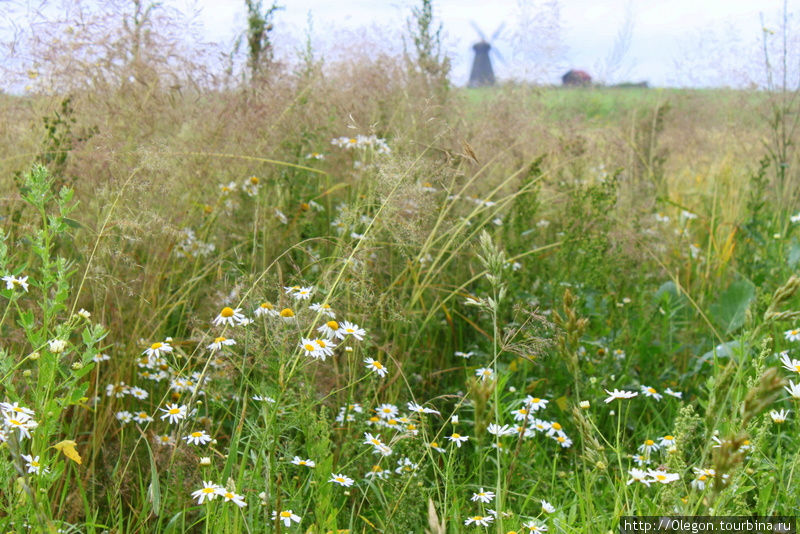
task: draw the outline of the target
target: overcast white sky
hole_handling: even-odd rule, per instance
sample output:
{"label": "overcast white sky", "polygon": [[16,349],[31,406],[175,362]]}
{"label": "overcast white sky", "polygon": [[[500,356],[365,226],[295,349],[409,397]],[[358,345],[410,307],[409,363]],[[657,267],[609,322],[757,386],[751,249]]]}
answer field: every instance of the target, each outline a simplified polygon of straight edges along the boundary
{"label": "overcast white sky", "polygon": [[[615,76],[633,80],[648,80],[655,85],[692,85],[673,68],[703,31],[728,36],[735,34],[757,48],[761,35],[760,12],[764,13],[768,25],[776,25],[782,8],[782,0],[559,0],[561,26],[560,39],[563,46],[562,66],[586,69],[597,76],[603,62],[613,49],[615,40],[628,12],[632,13],[633,28],[631,48],[625,59],[626,71]],[[413,0],[284,0],[285,9],[276,16],[278,47],[288,50],[297,45],[287,42],[302,37],[309,11],[313,16],[316,41],[323,50],[349,31],[361,27],[379,27],[389,29],[389,34],[402,30],[413,6],[418,3]],[[527,60],[514,55],[513,39],[523,4],[536,8],[546,4],[549,0],[435,0],[435,14],[443,25],[454,64],[453,79],[458,84],[466,83],[472,59],[470,46],[476,39],[476,33],[469,23],[473,20],[489,35],[504,21],[507,29],[495,45],[506,60],[506,64],[494,63],[499,77],[518,76],[532,65],[524,65]],[[169,0],[165,3],[179,7],[194,6],[200,8],[204,32],[210,39],[227,41],[246,26],[244,0]],[[720,58],[727,62],[736,58]]]}

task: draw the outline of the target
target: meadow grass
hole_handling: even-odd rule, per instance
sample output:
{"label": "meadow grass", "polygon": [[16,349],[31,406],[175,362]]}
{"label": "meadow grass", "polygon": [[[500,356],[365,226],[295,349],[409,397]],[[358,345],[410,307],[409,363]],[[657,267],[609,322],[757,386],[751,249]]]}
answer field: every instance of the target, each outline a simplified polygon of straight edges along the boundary
{"label": "meadow grass", "polygon": [[349,63],[328,76],[313,72],[277,78],[262,86],[213,91],[135,85],[46,97],[4,97],[0,171],[4,179],[0,294],[5,302],[0,353],[3,405],[0,524],[4,532],[536,532],[593,533],[615,531],[620,516],[638,514],[797,515],[800,498],[794,477],[798,462],[798,261],[796,160],[786,162],[791,179],[781,179],[769,159],[768,95],[731,91],[539,88],[517,85],[471,91],[454,88],[436,93],[388,59]]}

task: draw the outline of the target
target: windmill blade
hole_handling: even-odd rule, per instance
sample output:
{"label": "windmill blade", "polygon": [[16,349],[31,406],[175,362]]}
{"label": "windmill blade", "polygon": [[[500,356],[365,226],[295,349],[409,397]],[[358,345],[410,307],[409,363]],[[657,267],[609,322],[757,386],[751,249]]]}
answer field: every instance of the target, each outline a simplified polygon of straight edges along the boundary
{"label": "windmill blade", "polygon": [[492,35],[491,40],[492,42],[496,40],[498,38],[502,31],[505,27],[505,22],[502,22],[495,32]]}
{"label": "windmill blade", "polygon": [[474,21],[470,20],[470,24],[473,28],[478,34],[480,38],[484,41],[488,41],[487,40],[484,34],[477,24]]}
{"label": "windmill blade", "polygon": [[492,47],[489,52],[489,53],[494,55],[503,65],[507,64],[504,58],[500,53],[497,48],[493,47]]}

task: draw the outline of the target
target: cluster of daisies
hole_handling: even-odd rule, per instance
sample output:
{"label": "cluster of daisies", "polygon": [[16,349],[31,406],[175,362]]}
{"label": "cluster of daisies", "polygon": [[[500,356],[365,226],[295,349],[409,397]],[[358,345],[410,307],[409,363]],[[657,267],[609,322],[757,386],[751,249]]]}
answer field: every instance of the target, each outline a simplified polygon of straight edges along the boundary
{"label": "cluster of daisies", "polygon": [[334,146],[349,149],[360,149],[371,148],[378,154],[388,154],[392,152],[385,139],[372,135],[367,136],[363,135],[358,135],[355,137],[340,137],[332,139],[330,143]]}
{"label": "cluster of daisies", "polygon": [[177,255],[184,257],[202,257],[207,256],[215,251],[215,245],[198,239],[194,230],[190,228],[184,228],[181,232],[182,238],[177,244],[175,250]]}
{"label": "cluster of daisies", "polygon": [[[800,360],[791,358],[788,350],[780,352],[780,361],[784,369],[795,375],[800,375]],[[796,384],[791,378],[788,385],[784,387],[793,400],[800,400],[800,379]],[[784,423],[789,414],[790,410],[781,409],[777,410],[774,409],[770,411],[770,416],[775,423]],[[788,341],[793,342],[800,341],[800,328],[796,328],[784,332],[784,336]]]}
{"label": "cluster of daisies", "polygon": [[[465,526],[488,527],[500,513],[493,509],[482,510],[482,515],[475,515],[467,517],[464,521]],[[495,500],[496,494],[481,487],[478,492],[473,492],[470,501],[479,503],[482,508],[484,504],[490,504]],[[523,523],[522,527],[530,533],[543,532],[549,531],[545,522],[537,518]],[[556,511],[555,507],[545,500],[540,500],[543,515],[544,514],[551,514]],[[504,519],[512,516],[509,513],[503,512]]]}
{"label": "cluster of daisies", "polygon": [[[38,425],[34,418],[36,413],[27,407],[21,406],[16,402],[6,402],[0,403],[0,415],[2,418],[2,424],[0,427],[0,443],[4,443],[13,437],[20,443],[27,439],[32,439],[31,433]],[[22,454],[21,457],[26,463],[26,469],[29,474],[37,474],[46,473],[50,470],[40,464],[40,457],[29,454]]]}

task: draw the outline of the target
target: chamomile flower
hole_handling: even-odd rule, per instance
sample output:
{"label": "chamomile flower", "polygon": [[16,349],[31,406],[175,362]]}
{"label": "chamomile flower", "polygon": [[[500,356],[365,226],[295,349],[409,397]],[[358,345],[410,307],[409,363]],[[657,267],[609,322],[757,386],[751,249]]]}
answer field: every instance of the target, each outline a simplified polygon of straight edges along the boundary
{"label": "chamomile flower", "polygon": [[13,417],[22,420],[26,420],[34,417],[36,412],[24,406],[20,406],[18,402],[8,403],[10,402],[2,402],[0,405],[0,411],[3,412],[3,416],[8,417]]}
{"label": "chamomile flower", "polygon": [[659,401],[664,397],[660,394],[659,394],[655,388],[648,386],[642,385],[640,390],[643,395],[653,398],[657,401]]}
{"label": "chamomile flower", "polygon": [[487,428],[487,432],[498,437],[515,434],[516,433],[515,429],[506,424],[501,426],[495,423],[490,423]]}
{"label": "chamomile flower", "polygon": [[647,456],[651,453],[660,450],[660,445],[651,439],[646,439],[643,444],[638,447],[638,450]]}
{"label": "chamomile flower", "polygon": [[190,495],[198,500],[198,504],[202,504],[205,502],[209,502],[215,499],[219,495],[219,491],[225,491],[222,487],[217,484],[210,481],[203,481],[203,487],[200,489],[195,491]]}
{"label": "chamomile flower", "polygon": [[385,480],[390,476],[391,472],[389,469],[383,469],[380,465],[375,464],[377,465],[373,465],[369,472],[365,473],[365,478],[370,479],[376,478],[381,480]]}
{"label": "chamomile flower", "polygon": [[785,421],[790,411],[791,410],[787,411],[783,409],[779,411],[773,410],[770,411],[770,416],[773,421],[774,422],[779,424],[785,422]]}
{"label": "chamomile flower", "polygon": [[668,473],[667,471],[659,469],[655,470],[650,469],[647,473],[651,478],[651,482],[658,482],[663,484],[667,484],[680,479],[680,475],[676,473]]}
{"label": "chamomile flower", "polygon": [[67,341],[60,339],[53,339],[48,342],[48,348],[51,353],[55,354],[59,354],[65,351],[67,347]]}
{"label": "chamomile flower", "polygon": [[533,520],[530,521],[523,524],[523,528],[528,529],[529,534],[535,533],[546,532],[548,531],[548,527],[546,525],[538,523]]}
{"label": "chamomile flower", "polygon": [[632,454],[634,455],[630,455],[630,456],[634,463],[635,463],[640,466],[646,465],[651,463],[651,460],[647,457],[643,455],[639,454]]}
{"label": "chamomile flower", "polygon": [[325,354],[321,351],[319,346],[311,339],[305,338],[301,338],[300,346],[303,350],[306,356],[316,359],[320,359],[325,360]]}
{"label": "chamomile flower", "polygon": [[184,405],[180,405],[174,403],[166,405],[166,408],[160,408],[158,409],[164,413],[161,417],[162,420],[169,419],[169,424],[176,424],[181,420],[186,418],[187,414],[187,407]]}
{"label": "chamomile flower", "polygon": [[408,402],[407,407],[409,411],[422,414],[433,414],[440,415],[440,412],[434,409],[422,406],[417,403],[413,402]]}
{"label": "chamomile flower", "polygon": [[666,435],[661,437],[659,442],[659,446],[664,448],[668,450],[676,445],[676,441],[675,436],[671,435]]}
{"label": "chamomile flower", "polygon": [[455,351],[454,354],[455,356],[467,359],[471,358],[474,354],[473,352],[469,352]]}
{"label": "chamomile flower", "polygon": [[247,506],[246,502],[244,500],[244,496],[234,493],[236,492],[229,491],[223,488],[219,488],[217,494],[224,499],[224,502],[232,502],[240,508]]}
{"label": "chamomile flower", "polygon": [[399,411],[397,406],[387,403],[385,403],[378,406],[375,410],[377,414],[380,418],[385,420],[392,419],[396,417]]}
{"label": "chamomile flower", "polygon": [[529,395],[524,400],[525,405],[531,410],[535,412],[546,407],[549,401],[543,398],[533,397]]}
{"label": "chamomile flower", "polygon": [[710,469],[692,468],[697,476],[692,480],[691,485],[694,488],[701,491],[705,489],[707,484],[716,476],[716,472],[714,469]]}
{"label": "chamomile flower", "polygon": [[322,357],[323,361],[327,356],[333,356],[334,349],[338,346],[329,339],[318,338],[312,341],[318,346],[318,350]]}
{"label": "chamomile flower", "polygon": [[3,426],[9,431],[17,430],[19,434],[20,439],[25,438],[31,439],[30,431],[34,429],[38,426],[38,423],[32,419],[27,417],[24,418],[18,415],[13,415],[8,413],[4,413],[5,419],[4,417]]}
{"label": "chamomile flower", "polygon": [[792,329],[784,332],[785,339],[792,342],[796,341],[800,341],[800,329]]}
{"label": "chamomile flower", "polygon": [[647,486],[651,485],[650,484],[651,480],[647,479],[648,472],[636,468],[634,468],[628,471],[628,473],[631,478],[627,481],[627,485],[630,485],[635,482],[639,482]]}
{"label": "chamomile flower", "polygon": [[128,411],[120,411],[115,414],[116,419],[123,425],[128,423],[132,421],[133,419],[133,414],[132,414]]}
{"label": "chamomile flower", "polygon": [[456,444],[457,447],[460,448],[462,444],[469,440],[469,436],[465,436],[455,432],[454,432],[449,436],[447,436],[447,439]]}
{"label": "chamomile flower", "polygon": [[682,392],[676,392],[669,388],[664,389],[664,393],[673,397],[680,399],[682,398]]}
{"label": "chamomile flower", "polygon": [[379,361],[368,357],[363,360],[368,370],[373,371],[381,377],[385,377],[389,370]]}
{"label": "chamomile flower", "polygon": [[149,393],[141,387],[132,387],[126,392],[130,395],[139,400],[144,400],[149,397]]}
{"label": "chamomile flower", "polygon": [[790,358],[787,352],[782,353],[781,364],[782,362],[784,368],[790,371],[800,374],[800,360]]}
{"label": "chamomile flower", "polygon": [[310,459],[302,459],[298,456],[294,456],[291,462],[294,465],[306,467],[310,468],[314,468],[316,465],[314,461]]}
{"label": "chamomile flower", "polygon": [[[40,456],[25,455],[21,455],[22,459],[26,461],[27,473],[32,474],[40,474],[42,471],[42,466],[40,462]],[[48,472],[48,468],[44,468],[44,473]]]}
{"label": "chamomile flower", "polygon": [[329,304],[325,303],[315,303],[311,305],[310,304],[309,309],[318,313],[320,313],[330,318],[331,319],[335,319],[335,312]]}
{"label": "chamomile flower", "polygon": [[493,522],[494,518],[492,515],[486,516],[477,515],[473,516],[467,518],[464,523],[466,527],[471,525],[480,526],[485,526],[483,527],[489,526],[489,524]]}
{"label": "chamomile flower", "polygon": [[317,328],[317,331],[327,338],[332,338],[336,336],[336,332],[339,330],[339,326],[338,322],[334,320],[331,320]]}
{"label": "chamomile flower", "polygon": [[441,447],[438,443],[439,442],[432,441],[427,445],[431,448],[437,451],[437,452],[444,453],[446,452],[444,448]]}
{"label": "chamomile flower", "polygon": [[556,510],[554,506],[545,500],[542,499],[540,502],[541,503],[542,511],[545,513],[551,514],[555,512]]}
{"label": "chamomile flower", "polygon": [[528,408],[523,407],[518,409],[510,411],[514,417],[515,421],[522,421],[526,420],[529,416],[531,412]]}
{"label": "chamomile flower", "polygon": [[274,305],[269,302],[264,301],[253,312],[254,316],[259,317],[276,317],[280,315],[280,312],[275,309]]}
{"label": "chamomile flower", "polygon": [[349,487],[353,485],[354,480],[350,478],[343,474],[331,474],[331,478],[327,482],[332,483],[338,484],[345,487]]}
{"label": "chamomile flower", "polygon": [[20,288],[26,292],[28,292],[29,285],[27,281],[29,276],[19,277],[19,278],[12,275],[6,275],[0,279],[6,283],[6,290],[13,290],[17,288]]}
{"label": "chamomile flower", "polygon": [[291,510],[285,510],[281,511],[272,511],[272,520],[280,519],[286,527],[290,527],[292,522],[298,523],[301,521],[301,517],[297,515]]}
{"label": "chamomile flower", "polygon": [[207,346],[207,350],[208,349],[212,351],[217,351],[222,350],[223,347],[227,346],[231,346],[236,344],[235,340],[221,336],[215,338],[213,342]]}
{"label": "chamomile flower", "polygon": [[92,361],[96,363],[100,363],[105,361],[109,361],[111,359],[109,355],[104,353],[98,353],[93,356]]}
{"label": "chamomile flower", "polygon": [[340,326],[339,330],[335,334],[336,338],[343,339],[349,335],[360,341],[364,339],[366,332],[363,328],[361,328],[356,324],[352,323],[348,321],[343,321]]}
{"label": "chamomile flower", "polygon": [[156,436],[155,440],[157,444],[164,446],[175,445],[175,440],[172,436],[168,435],[158,435],[160,436]]}
{"label": "chamomile flower", "polygon": [[603,400],[607,403],[609,403],[616,399],[627,399],[635,397],[638,395],[638,392],[629,391],[616,389],[612,392],[606,389],[605,391],[609,396]]}
{"label": "chamomile flower", "polygon": [[567,448],[571,447],[573,443],[571,439],[564,434],[559,434],[552,437],[563,448]]}
{"label": "chamomile flower", "polygon": [[200,445],[204,445],[212,440],[211,436],[206,433],[203,429],[202,431],[196,431],[182,438],[189,444]]}
{"label": "chamomile flower", "polygon": [[784,388],[791,396],[793,398],[800,401],[800,381],[798,384],[794,384],[790,379],[789,385],[784,387]]}
{"label": "chamomile flower", "polygon": [[145,424],[153,421],[153,418],[146,412],[141,411],[136,413],[132,416],[133,421],[139,424]]}
{"label": "chamomile flower", "polygon": [[246,318],[241,312],[241,308],[232,308],[227,306],[222,308],[218,315],[211,322],[216,326],[220,326],[224,325],[233,327],[244,323]]}
{"label": "chamomile flower", "polygon": [[480,368],[475,371],[475,376],[481,380],[481,381],[490,380],[494,378],[494,371],[490,368]]}
{"label": "chamomile flower", "polygon": [[471,501],[476,502],[486,503],[490,503],[495,497],[495,493],[490,491],[485,491],[484,488],[480,488],[479,492],[472,494]]}
{"label": "chamomile flower", "polygon": [[162,342],[156,342],[152,344],[142,353],[152,360],[154,360],[163,357],[164,355],[173,351],[173,347],[166,341]]}

